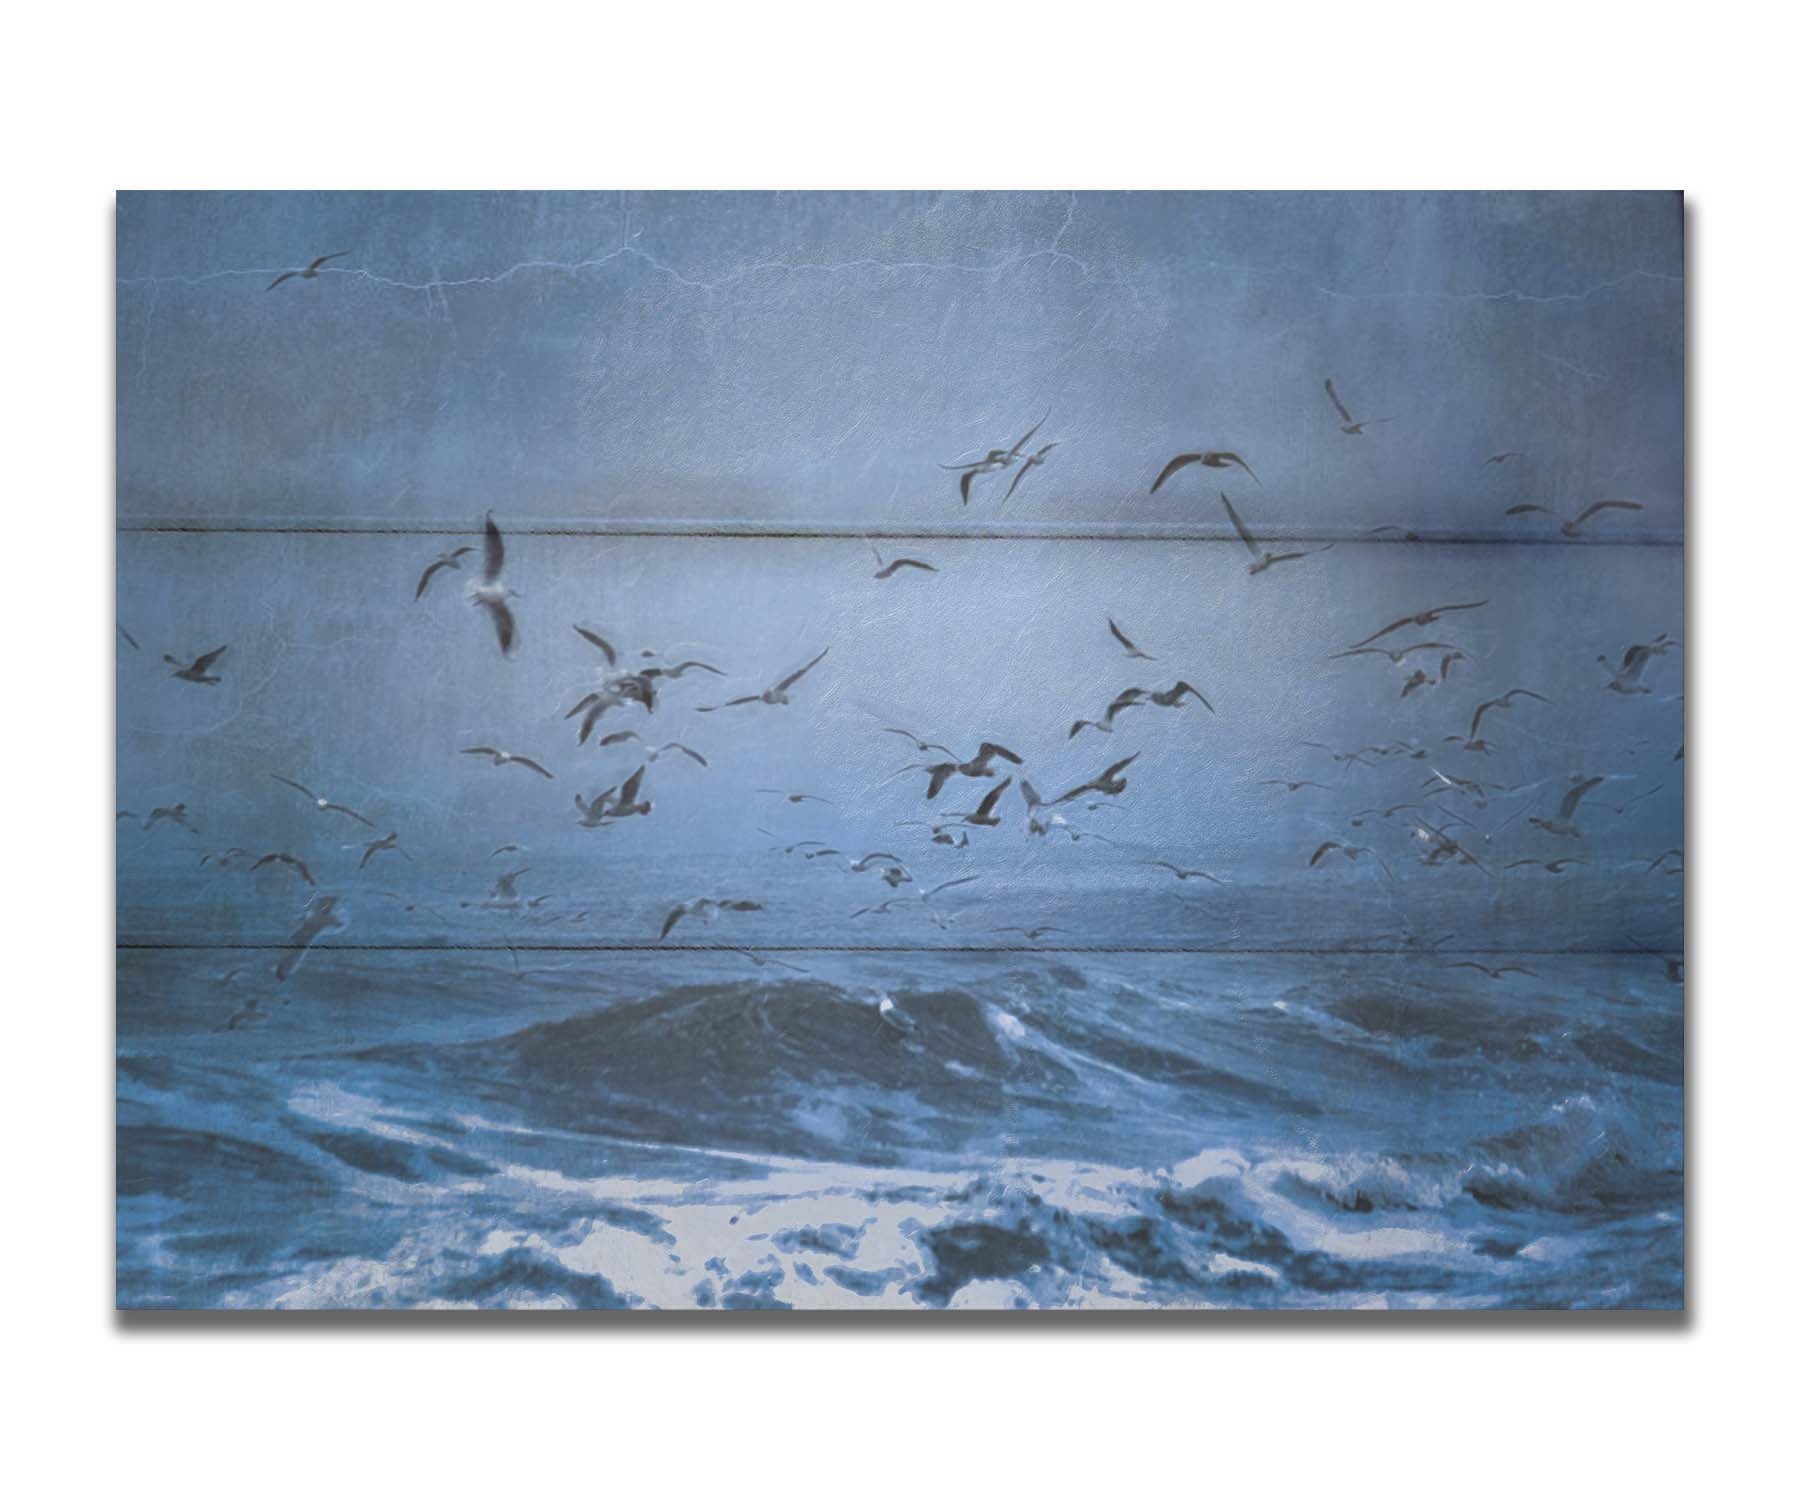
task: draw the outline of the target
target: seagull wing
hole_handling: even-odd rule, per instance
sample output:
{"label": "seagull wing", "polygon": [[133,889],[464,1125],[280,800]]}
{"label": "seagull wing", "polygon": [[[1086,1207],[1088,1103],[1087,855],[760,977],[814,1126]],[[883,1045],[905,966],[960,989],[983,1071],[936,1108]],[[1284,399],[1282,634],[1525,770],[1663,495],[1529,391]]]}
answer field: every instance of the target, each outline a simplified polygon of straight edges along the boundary
{"label": "seagull wing", "polygon": [[540,764],[533,760],[522,756],[512,756],[513,763],[523,766],[541,775],[546,779],[554,779],[553,775]]}
{"label": "seagull wing", "polygon": [[981,467],[974,467],[967,470],[961,475],[960,484],[962,502],[965,506],[969,503],[972,480],[977,474],[986,470]]}
{"label": "seagull wing", "polygon": [[1555,512],[1543,505],[1532,503],[1522,503],[1507,508],[1504,513],[1509,516],[1513,516],[1531,513],[1541,513],[1554,516]]}
{"label": "seagull wing", "polygon": [[296,781],[276,773],[270,773],[273,779],[299,791],[309,799],[315,802],[319,800],[315,793]]}
{"label": "seagull wing", "polygon": [[490,612],[495,625],[498,641],[503,655],[510,655],[515,643],[516,628],[514,618],[506,603],[502,600],[481,600],[482,605]]}
{"label": "seagull wing", "polygon": [[985,818],[989,815],[1001,796],[1011,784],[1012,778],[1009,776],[1003,780],[984,797],[978,807],[977,816]]}
{"label": "seagull wing", "polygon": [[666,669],[666,675],[672,678],[678,678],[686,671],[692,669],[700,669],[716,675],[724,675],[723,671],[711,665],[697,660],[687,660],[672,668]]}
{"label": "seagull wing", "polygon": [[1042,426],[1049,414],[1048,409],[1045,414],[1012,448],[1007,457],[1016,459]]}
{"label": "seagull wing", "polygon": [[675,750],[689,757],[705,768],[709,764],[704,756],[690,748],[678,742],[670,742],[660,747],[659,753]]}
{"label": "seagull wing", "polygon": [[1328,377],[1325,383],[1325,389],[1327,394],[1343,421],[1354,426],[1355,420],[1338,396],[1332,379]]}
{"label": "seagull wing", "polygon": [[976,881],[980,879],[980,875],[970,875],[950,880],[921,893],[921,899],[928,899],[930,895],[936,894],[944,890]]}
{"label": "seagull wing", "polygon": [[1579,803],[1588,792],[1602,783],[1605,777],[1595,776],[1580,781],[1566,794],[1559,808],[1559,818],[1565,821],[1571,819]]}
{"label": "seagull wing", "polygon": [[1147,660],[1155,660],[1143,652],[1125,634],[1111,617],[1108,617],[1109,631],[1131,655]]}
{"label": "seagull wing", "polygon": [[666,938],[683,916],[687,914],[688,910],[687,905],[679,905],[669,912],[663,923],[659,933],[659,941]]}
{"label": "seagull wing", "polygon": [[828,646],[804,666],[780,681],[776,686],[776,692],[785,691],[796,683],[820,661],[830,648]]}
{"label": "seagull wing", "polygon": [[1222,463],[1234,463],[1248,474],[1260,485],[1260,480],[1242,457],[1232,452],[1219,452],[1213,456]]}
{"label": "seagull wing", "polygon": [[1171,477],[1185,467],[1202,460],[1205,455],[1201,453],[1184,453],[1174,457],[1166,464],[1153,483],[1149,493],[1154,494]]}
{"label": "seagull wing", "polygon": [[979,747],[976,760],[985,760],[997,756],[1016,765],[1023,765],[1022,758],[1005,747],[995,743],[983,741]]}
{"label": "seagull wing", "polygon": [[339,804],[327,802],[322,810],[339,812],[366,826],[373,828],[375,825],[365,817],[346,806]]}
{"label": "seagull wing", "polygon": [[1595,515],[1605,510],[1614,509],[1637,511],[1643,510],[1644,506],[1637,502],[1618,500],[1605,500],[1590,506],[1577,517],[1574,524],[1579,526]]}
{"label": "seagull wing", "polygon": [[695,712],[711,712],[730,707],[756,703],[760,701],[760,695],[749,695],[729,700],[725,704],[705,706],[696,706]]}
{"label": "seagull wing", "polygon": [[645,767],[641,766],[627,779],[620,790],[618,801],[622,803],[634,803],[645,772]]}
{"label": "seagull wing", "polygon": [[1413,617],[1408,616],[1398,620],[1383,628],[1364,640],[1356,643],[1352,650],[1358,649],[1395,631],[1403,628],[1413,623]]}
{"label": "seagull wing", "polygon": [[199,673],[204,673],[210,669],[211,665],[229,650],[229,646],[222,646],[196,658],[193,664],[193,670]]}
{"label": "seagull wing", "polygon": [[421,575],[415,593],[415,603],[422,597],[433,578],[439,571],[454,565],[446,559],[441,558],[428,565]]}
{"label": "seagull wing", "polygon": [[1107,708],[1103,717],[1109,727],[1118,713],[1132,706],[1139,706],[1144,690],[1137,688],[1128,688],[1118,695]]}
{"label": "seagull wing", "polygon": [[609,666],[616,665],[616,651],[608,642],[596,633],[581,626],[577,625],[573,627],[576,633],[602,651],[607,661]]}
{"label": "seagull wing", "polygon": [[1239,537],[1254,558],[1258,558],[1260,554],[1256,541],[1243,522],[1225,493],[1221,491],[1220,499]]}
{"label": "seagull wing", "polygon": [[501,533],[490,514],[485,518],[484,535],[484,581],[489,584],[497,582],[504,567],[505,549]]}
{"label": "seagull wing", "polygon": [[326,897],[315,899],[305,918],[289,939],[290,948],[277,965],[275,977],[284,983],[316,938],[328,927],[338,925],[333,916],[333,899]]}
{"label": "seagull wing", "polygon": [[500,762],[501,752],[491,747],[469,747],[464,749],[460,753],[471,755],[485,755],[490,757],[496,765]]}
{"label": "seagull wing", "polygon": [[279,275],[271,282],[265,290],[270,291],[284,282],[300,274],[299,272],[290,270]]}

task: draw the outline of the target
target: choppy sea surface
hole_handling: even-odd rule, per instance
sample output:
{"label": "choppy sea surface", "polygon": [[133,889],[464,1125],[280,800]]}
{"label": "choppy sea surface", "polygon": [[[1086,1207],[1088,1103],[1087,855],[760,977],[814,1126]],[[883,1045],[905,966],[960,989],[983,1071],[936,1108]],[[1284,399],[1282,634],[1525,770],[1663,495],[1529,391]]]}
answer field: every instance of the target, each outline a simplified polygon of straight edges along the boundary
{"label": "choppy sea surface", "polygon": [[1530,971],[1491,978],[1451,949],[1344,954],[1036,951],[1022,937],[1013,951],[820,952],[317,949],[291,985],[271,985],[267,949],[121,949],[118,987],[117,1288],[122,1308],[1340,1308],[1679,1307],[1683,1294],[1683,1003],[1679,969],[1656,953],[1483,957]]}

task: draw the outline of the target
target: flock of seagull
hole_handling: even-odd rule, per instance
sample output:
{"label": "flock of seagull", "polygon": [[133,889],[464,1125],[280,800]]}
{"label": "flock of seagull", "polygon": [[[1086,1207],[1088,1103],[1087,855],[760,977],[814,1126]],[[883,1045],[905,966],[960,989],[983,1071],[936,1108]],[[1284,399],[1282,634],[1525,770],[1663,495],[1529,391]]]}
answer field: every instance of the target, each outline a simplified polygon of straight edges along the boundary
{"label": "flock of seagull", "polygon": [[[1400,801],[1324,816],[1346,830],[1301,853],[1307,870],[1369,860],[1393,880],[1388,851],[1355,841],[1350,830],[1403,827],[1406,851],[1426,867],[1473,866],[1494,877],[1529,868],[1559,877],[1590,864],[1577,856],[1496,858],[1495,839],[1516,820],[1558,840],[1583,838],[1578,816],[1608,775],[1576,773],[1534,814],[1523,804],[1490,829],[1482,818],[1493,802],[1539,791],[1540,785],[1508,786],[1457,773],[1469,756],[1488,756],[1498,716],[1551,705],[1546,694],[1519,684],[1476,705],[1465,733],[1445,734],[1438,747],[1402,741],[1344,749],[1302,742],[1329,754],[1345,773],[1411,763],[1428,774]],[[929,843],[960,850],[1008,822],[1008,791],[1023,805],[1025,838],[1113,841],[1074,815],[1116,810],[1140,748],[1050,796],[1039,794],[1022,755],[995,740],[980,740],[972,755],[898,725],[880,725],[923,758],[898,767],[888,779],[916,775],[922,815],[898,826],[927,828]],[[577,746],[638,746],[643,761],[627,776],[589,795],[574,793],[575,827],[606,831],[656,811],[645,784],[649,767],[671,754],[708,769],[708,757],[675,737],[654,744],[641,730],[666,694],[691,673],[724,678],[723,668],[695,658],[666,663],[646,649],[632,662],[598,629],[576,622],[572,628],[605,662],[598,680],[568,708]],[[1487,599],[1432,604],[1392,620],[1332,654],[1332,661],[1384,660],[1400,672],[1399,698],[1442,685],[1470,653],[1445,635]],[[428,560],[417,579],[412,599],[422,604],[446,574],[470,572],[465,598],[486,618],[502,656],[512,656],[520,640],[502,533],[491,514],[484,520],[481,546],[459,545]],[[981,880],[971,873],[925,887],[894,851],[851,852],[811,839],[788,842],[762,828],[777,852],[809,861],[837,860],[848,878],[876,877],[892,894],[850,911],[852,921],[912,908],[944,928],[957,919],[930,906],[931,898]],[[286,871],[312,894],[273,971],[285,983],[315,940],[344,925],[340,895],[320,891],[307,859],[289,849],[253,852],[235,847],[203,854],[202,866]],[[1214,702],[1183,675],[1124,688],[1069,726],[1064,741],[1119,732],[1121,722],[1198,707],[1217,718]],[[1060,439],[1033,446],[1049,412],[1012,444],[942,468],[955,473],[961,504],[970,505],[977,481],[1010,474],[1001,503],[1050,458]],[[364,813],[276,771],[268,773],[337,826],[358,825],[374,836],[343,847],[359,853],[359,872],[383,855],[412,859],[395,829],[382,833]],[[694,714],[789,707],[830,653],[829,645],[764,689],[691,706]],[[1666,634],[1626,646],[1616,665],[1603,655],[1607,691],[1625,695],[1651,694],[1650,666],[1681,643]],[[733,894],[707,894],[679,903],[662,918],[655,940],[666,940],[680,924],[763,910],[762,902]],[[1208,469],[1262,483],[1242,453],[1205,449],[1173,455],[1155,476],[1152,494],[1189,469]],[[1250,577],[1332,548],[1272,550],[1261,543],[1223,489],[1218,502],[1249,555]],[[549,898],[520,896],[526,865],[501,873],[485,900],[461,905],[498,912],[533,912]],[[1511,506],[1508,517],[1543,514],[1570,539],[1607,512],[1642,510],[1634,501],[1604,500],[1567,519],[1539,503]],[[164,655],[173,680],[216,688],[228,645],[186,659]],[[556,776],[540,759],[492,744],[458,746],[458,753],[549,781]],[[873,546],[876,581],[939,571],[925,558],[884,556]],[[164,823],[199,835],[185,802],[152,808],[140,823],[145,835]],[[1356,418],[1329,378],[1324,389],[1347,437],[1396,418]],[[1154,858],[1137,862],[1174,880],[1231,883],[1213,872]],[[1310,777],[1267,777],[1260,783],[1284,796],[1337,792]],[[1157,664],[1116,619],[1106,616],[1106,631],[1129,661]],[[991,928],[1036,944],[1064,929],[1039,924]],[[270,292],[292,279],[314,279],[341,251],[275,277]],[[1682,874],[1682,851],[1673,848],[1644,863],[1648,873]],[[1477,969],[1495,982],[1528,969],[1463,961],[1449,967]],[[758,788],[798,808],[828,799],[785,788]],[[974,805],[946,809],[947,795],[967,781],[981,792]],[[387,890],[381,896],[445,921],[434,909]],[[254,1000],[227,1024],[230,1030],[259,1014]],[[1499,466],[1522,455],[1508,449],[1484,460]],[[757,965],[784,962],[736,948]],[[118,634],[135,651],[139,645],[121,624]],[[490,857],[519,851],[504,843]]]}

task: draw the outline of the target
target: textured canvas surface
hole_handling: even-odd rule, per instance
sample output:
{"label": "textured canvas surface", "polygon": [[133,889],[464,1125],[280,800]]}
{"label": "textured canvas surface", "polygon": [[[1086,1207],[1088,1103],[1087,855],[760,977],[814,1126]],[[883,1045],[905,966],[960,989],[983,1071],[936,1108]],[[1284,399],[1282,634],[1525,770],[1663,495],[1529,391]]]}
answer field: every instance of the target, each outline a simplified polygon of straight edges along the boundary
{"label": "textured canvas surface", "polygon": [[1683,287],[1681,198],[1671,194],[138,194],[118,200],[118,1303],[125,1308],[1539,1308],[1679,1306],[1683,1298]]}

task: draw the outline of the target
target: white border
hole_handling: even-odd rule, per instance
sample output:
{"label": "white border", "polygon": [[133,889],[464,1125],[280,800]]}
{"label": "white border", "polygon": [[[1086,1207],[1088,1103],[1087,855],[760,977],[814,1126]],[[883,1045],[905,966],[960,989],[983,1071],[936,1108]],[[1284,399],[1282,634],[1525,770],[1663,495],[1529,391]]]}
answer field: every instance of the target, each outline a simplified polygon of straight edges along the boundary
{"label": "white border", "polygon": [[[538,1493],[550,1485],[705,1493],[1095,1490],[1507,1494],[1699,1490],[1785,1469],[1773,1445],[1791,1318],[1787,1082],[1795,1062],[1789,907],[1794,529],[1794,245],[1790,47],[1757,30],[1775,11],[1573,4],[1263,6],[1252,21],[1147,5],[670,6],[653,21],[586,6],[137,6],[12,20],[6,135],[15,157],[7,245],[9,472],[8,950],[6,1081],[9,1474],[27,1495],[113,1482],[150,1494]],[[1691,1318],[1679,1325],[1302,1321],[875,1325],[553,1324],[149,1332],[121,1327],[110,1314],[111,192],[116,187],[678,186],[1683,187],[1691,192],[1694,419],[1691,615]]]}

